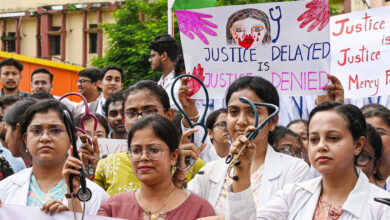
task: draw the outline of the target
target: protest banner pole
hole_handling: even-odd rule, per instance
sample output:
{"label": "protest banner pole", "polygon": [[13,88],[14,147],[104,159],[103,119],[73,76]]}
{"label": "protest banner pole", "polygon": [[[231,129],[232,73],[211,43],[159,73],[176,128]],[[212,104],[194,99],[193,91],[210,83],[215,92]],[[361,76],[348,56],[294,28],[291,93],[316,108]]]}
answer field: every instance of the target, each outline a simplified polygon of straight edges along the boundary
{"label": "protest banner pole", "polygon": [[172,8],[175,1],[176,0],[169,0],[168,3],[168,13],[167,11],[168,15],[168,34],[174,37],[173,26],[173,12]]}

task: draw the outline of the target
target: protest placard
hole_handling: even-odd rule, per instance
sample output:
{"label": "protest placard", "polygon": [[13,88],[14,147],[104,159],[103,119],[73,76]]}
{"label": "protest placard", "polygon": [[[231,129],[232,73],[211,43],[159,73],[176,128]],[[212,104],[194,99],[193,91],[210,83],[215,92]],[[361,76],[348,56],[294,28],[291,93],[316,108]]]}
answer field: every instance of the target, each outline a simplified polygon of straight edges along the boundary
{"label": "protest placard", "polygon": [[[74,219],[73,212],[65,211],[59,213],[55,213],[52,215],[46,214],[45,212],[41,211],[39,207],[33,207],[21,206],[13,205],[3,204],[0,208],[0,220],[27,219],[52,220],[65,220]],[[84,218],[86,220],[121,220],[118,218],[112,218],[108,217],[98,216],[85,215]],[[77,219],[81,219],[81,213],[76,213]]]}
{"label": "protest placard", "polygon": [[346,98],[353,98],[374,96],[390,94],[390,12],[390,6],[350,13],[337,16],[331,17],[330,22],[331,46],[331,73],[337,76],[340,80],[344,88]]}
{"label": "protest placard", "polygon": [[[102,138],[98,138],[98,144],[100,152],[100,156],[103,157],[103,156],[115,153],[126,152],[128,151],[127,142],[127,140],[125,139],[112,139]],[[77,144],[78,148],[80,148],[81,144],[82,144],[80,140],[81,139],[78,139]]]}
{"label": "protest placard", "polygon": [[[309,1],[284,2],[217,7],[202,9],[176,11],[187,73],[195,75],[202,79],[208,90],[211,98],[222,98],[227,87],[235,80],[243,76],[261,76],[272,82],[281,95],[289,96],[294,95],[306,95],[323,94],[323,89],[329,84],[327,77],[329,70],[330,54],[329,31],[329,6],[327,0],[313,0]],[[199,86],[194,88],[194,98],[202,98],[203,95]]]}

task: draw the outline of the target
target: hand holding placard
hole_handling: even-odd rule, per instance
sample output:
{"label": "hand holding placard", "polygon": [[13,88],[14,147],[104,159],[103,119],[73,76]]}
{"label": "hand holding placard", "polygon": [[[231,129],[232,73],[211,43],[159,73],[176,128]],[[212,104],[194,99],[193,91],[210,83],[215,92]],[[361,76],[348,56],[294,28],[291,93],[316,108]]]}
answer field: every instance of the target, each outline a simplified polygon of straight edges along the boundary
{"label": "hand holding placard", "polygon": [[303,28],[310,23],[313,22],[310,26],[307,31],[310,32],[313,30],[318,26],[318,30],[321,31],[328,24],[329,20],[329,5],[328,0],[314,0],[305,5],[307,9],[308,7],[308,10],[303,13],[299,16],[297,20],[302,22],[299,28]]}
{"label": "hand holding placard", "polygon": [[189,11],[183,10],[179,10],[175,12],[177,17],[180,33],[181,32],[191,39],[194,39],[194,35],[190,32],[192,32],[198,36],[201,41],[208,45],[209,43],[206,37],[202,32],[203,32],[211,36],[217,36],[217,33],[211,29],[209,28],[215,28],[219,27],[215,24],[204,19],[205,18],[211,18],[214,16],[207,14],[200,13]]}

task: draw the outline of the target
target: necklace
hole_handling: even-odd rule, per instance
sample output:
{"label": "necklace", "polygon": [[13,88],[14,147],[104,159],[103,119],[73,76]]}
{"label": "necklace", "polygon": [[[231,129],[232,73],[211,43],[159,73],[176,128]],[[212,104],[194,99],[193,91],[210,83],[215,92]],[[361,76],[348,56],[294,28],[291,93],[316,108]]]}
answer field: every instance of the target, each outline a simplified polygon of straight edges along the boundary
{"label": "necklace", "polygon": [[160,214],[159,213],[167,204],[172,194],[173,196],[173,192],[175,192],[177,188],[175,186],[167,195],[165,200],[163,204],[160,208],[155,211],[148,210],[143,208],[143,201],[142,203],[141,197],[142,196],[138,195],[138,200],[140,203],[142,209],[143,209],[144,213],[143,218],[146,219],[155,220],[160,219],[160,216],[162,219],[166,219],[165,218],[166,213]]}

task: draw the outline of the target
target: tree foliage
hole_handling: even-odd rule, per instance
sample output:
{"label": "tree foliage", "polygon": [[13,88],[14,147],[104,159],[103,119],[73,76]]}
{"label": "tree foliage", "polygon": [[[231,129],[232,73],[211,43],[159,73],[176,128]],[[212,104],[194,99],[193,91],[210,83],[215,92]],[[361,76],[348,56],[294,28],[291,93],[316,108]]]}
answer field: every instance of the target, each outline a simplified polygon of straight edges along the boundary
{"label": "tree foliage", "polygon": [[[128,86],[135,83],[140,80],[145,79],[151,79],[156,80],[162,75],[152,71],[148,62],[150,51],[147,44],[158,35],[167,33],[167,0],[126,0],[122,8],[113,13],[116,23],[112,24],[105,23],[100,25],[108,39],[109,46],[104,57],[97,57],[92,60],[92,65],[100,68],[107,65],[117,65],[121,66],[126,70],[125,79],[125,85]],[[226,5],[233,5],[272,2],[277,2],[282,0],[217,0],[217,6]],[[334,4],[334,0],[330,0],[330,4],[331,14],[336,13],[337,9]],[[178,26],[176,22],[175,28],[176,38],[180,45]],[[283,0],[290,1],[292,0]]]}
{"label": "tree foliage", "polygon": [[157,79],[160,74],[153,72],[148,61],[150,53],[148,44],[156,36],[167,32],[167,0],[157,0],[150,3],[144,0],[126,0],[123,8],[115,11],[113,15],[116,21],[113,25],[105,23],[100,26],[108,38],[109,47],[104,57],[93,58],[92,65],[100,68],[107,65],[117,65],[121,66],[126,70],[125,83],[128,86],[142,79]]}

